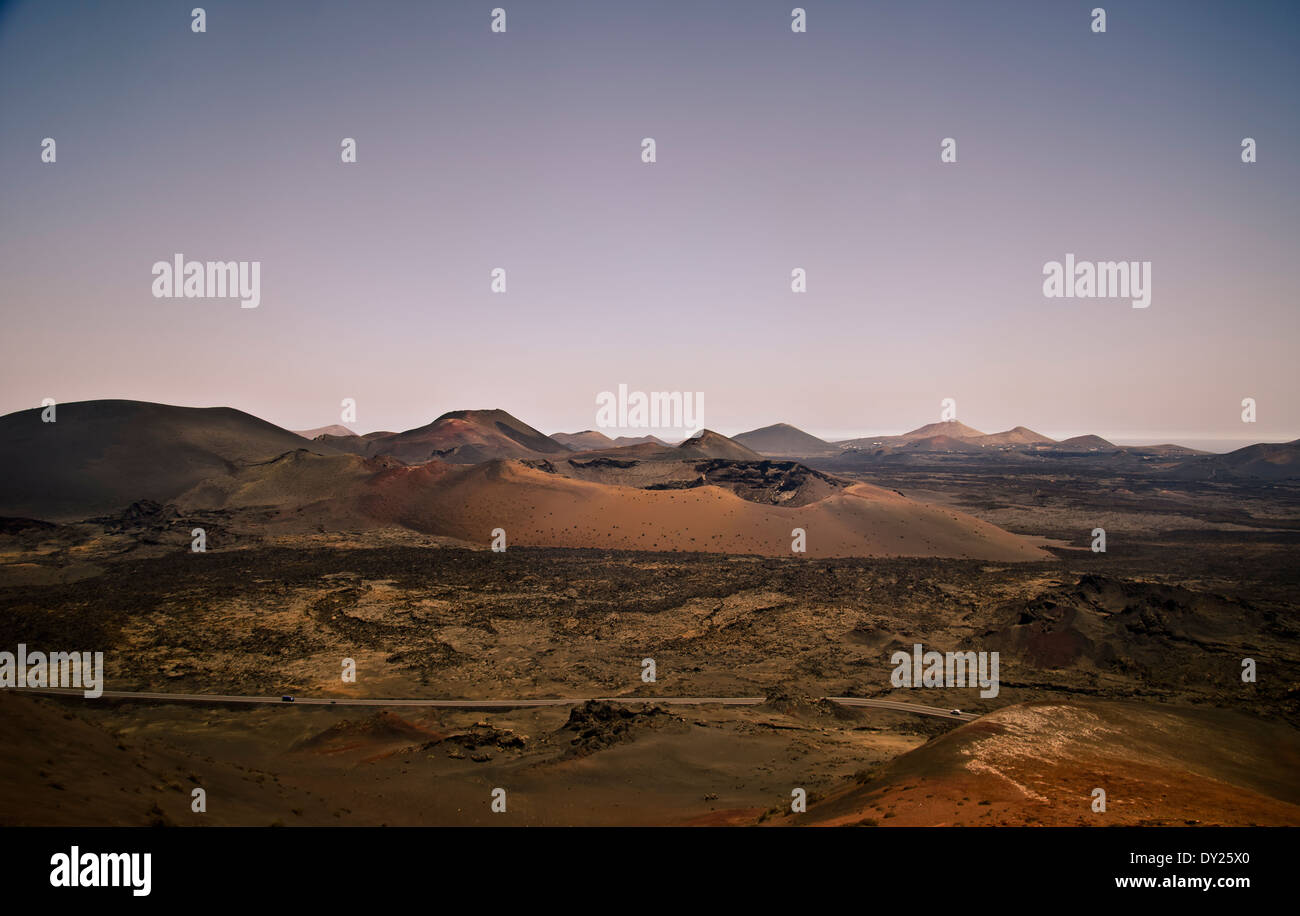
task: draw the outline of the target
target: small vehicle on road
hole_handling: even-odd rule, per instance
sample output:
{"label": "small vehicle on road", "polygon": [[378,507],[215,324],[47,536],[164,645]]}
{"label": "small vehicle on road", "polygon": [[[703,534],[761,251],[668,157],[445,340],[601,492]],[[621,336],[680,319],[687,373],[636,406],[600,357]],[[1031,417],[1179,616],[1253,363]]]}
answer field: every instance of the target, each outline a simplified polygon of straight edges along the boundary
{"label": "small vehicle on road", "polygon": [[290,703],[294,702],[294,697],[290,695],[285,695],[281,697],[282,702],[286,702]]}
{"label": "small vehicle on road", "polygon": [[956,708],[950,709],[950,714],[955,715],[962,715],[962,711]]}

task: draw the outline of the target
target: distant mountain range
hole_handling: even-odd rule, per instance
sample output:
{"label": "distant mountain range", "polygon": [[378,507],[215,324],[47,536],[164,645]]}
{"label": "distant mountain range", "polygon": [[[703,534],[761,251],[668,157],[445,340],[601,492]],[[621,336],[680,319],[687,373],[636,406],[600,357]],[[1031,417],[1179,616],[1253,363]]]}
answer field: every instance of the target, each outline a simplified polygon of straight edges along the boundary
{"label": "distant mountain range", "polygon": [[310,441],[238,410],[188,408],[132,401],[93,401],[58,405],[56,422],[45,423],[39,407],[0,417],[0,517],[97,524],[123,531],[142,518],[170,518],[183,529],[208,518],[223,531],[241,530],[253,536],[361,531],[397,527],[484,548],[498,527],[508,531],[513,545],[790,556],[793,532],[806,529],[808,556],[939,556],[1011,562],[1047,559],[1051,555],[1028,540],[951,508],[928,506],[890,490],[812,470],[798,462],[769,459],[710,429],[671,447],[654,441],[579,453],[500,410],[454,411],[407,432],[338,435],[327,431]]}
{"label": "distant mountain range", "polygon": [[[652,436],[614,439],[594,430],[548,436],[501,409],[449,411],[425,426],[401,432],[381,431],[358,435],[342,426],[322,427],[311,440],[232,408],[190,408],[123,400],[60,403],[55,423],[42,423],[39,407],[0,417],[0,515],[71,518],[116,511],[140,498],[165,502],[205,481],[298,451],[322,457],[345,456],[409,466],[435,462],[446,465],[474,465],[507,459],[544,465],[580,456],[589,468],[629,467],[629,463],[706,461],[755,463],[798,458],[827,471],[869,470],[873,465],[895,462],[972,461],[987,455],[1005,461],[1081,460],[1113,463],[1116,468],[1143,467],[1183,480],[1252,480],[1270,482],[1300,479],[1300,442],[1252,445],[1224,455],[1211,455],[1178,446],[1121,447],[1094,435],[1055,441],[1022,426],[990,435],[955,421],[928,424],[898,436],[863,437],[833,444],[783,423],[728,437],[710,430],[672,446]],[[641,473],[647,481],[664,475]]]}
{"label": "distant mountain range", "polygon": [[[871,449],[904,447],[922,450],[976,450],[989,447],[1033,446],[1051,446],[1061,444],[1048,437],[1022,426],[998,433],[987,434],[954,420],[931,423],[898,436],[864,437],[835,443],[842,449]],[[1115,447],[1098,437],[1089,437],[1103,444],[1099,447]]]}
{"label": "distant mountain range", "polygon": [[[628,456],[643,459],[686,455],[743,460],[757,457],[819,459],[873,455],[877,457],[917,454],[975,454],[987,451],[1092,455],[1116,454],[1166,458],[1190,457],[1209,454],[1180,445],[1119,446],[1097,435],[1081,435],[1058,441],[1024,426],[989,434],[954,420],[933,422],[899,435],[871,436],[828,442],[784,422],[727,437],[710,430],[700,441],[671,444],[653,435],[613,438],[597,430],[546,435],[498,409],[453,411],[423,427],[399,433],[384,431],[359,435],[338,424],[298,433],[309,439],[338,450],[368,457],[391,456],[410,464],[435,459],[455,464],[472,464],[487,460],[507,458],[528,459],[560,455],[566,452],[601,453],[637,446]],[[1252,468],[1263,475],[1276,473],[1275,462],[1265,461],[1259,464],[1225,463],[1223,474]]]}
{"label": "distant mountain range", "polygon": [[651,435],[636,437],[621,436],[613,438],[594,430],[587,430],[576,433],[552,433],[551,438],[576,451],[588,451],[645,444],[668,445],[663,440]]}

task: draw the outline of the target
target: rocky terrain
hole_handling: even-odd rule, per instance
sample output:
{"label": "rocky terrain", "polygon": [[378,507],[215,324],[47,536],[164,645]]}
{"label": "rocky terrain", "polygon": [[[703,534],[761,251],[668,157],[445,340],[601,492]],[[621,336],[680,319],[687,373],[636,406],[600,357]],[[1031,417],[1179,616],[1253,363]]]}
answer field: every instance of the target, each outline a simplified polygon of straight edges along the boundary
{"label": "rocky terrain", "polygon": [[[1042,559],[1012,563],[944,558],[830,558],[510,546],[505,553],[400,527],[277,533],[258,508],[195,510],[155,501],[71,525],[8,518],[0,528],[0,643],[103,649],[109,688],[273,696],[575,699],[557,707],[485,710],[203,705],[0,696],[13,729],[43,729],[73,715],[72,724],[18,755],[31,772],[6,781],[0,823],[489,823],[488,791],[502,785],[512,793],[510,823],[1296,823],[1295,737],[1300,718],[1297,606],[1300,493],[1281,487],[1035,475],[995,477],[976,489],[965,475],[923,468],[876,482],[987,519],[1043,546]],[[890,655],[918,643],[942,651],[999,651],[1001,686],[995,699],[968,688],[895,689]],[[831,704],[827,696],[891,698],[982,715],[971,723]],[[188,811],[188,774],[239,799],[204,821]],[[1092,814],[1086,785],[1100,769],[1110,775],[1111,815]],[[758,697],[757,706],[668,706],[656,697]],[[809,814],[787,819],[790,790],[809,790]],[[209,551],[190,552],[191,527],[207,527]],[[1089,550],[1092,527],[1107,527],[1107,553]],[[116,759],[140,760],[125,790]],[[357,683],[341,682],[341,659],[356,661]],[[1240,763],[1201,757],[1214,742]],[[1242,659],[1257,662],[1257,682],[1242,683]],[[982,736],[1017,735],[1014,753]],[[63,741],[89,750],[68,756],[48,752]],[[641,681],[643,659],[655,659],[657,681]],[[628,697],[632,705],[589,703],[591,697]],[[1068,724],[1086,720],[1091,739]]]}

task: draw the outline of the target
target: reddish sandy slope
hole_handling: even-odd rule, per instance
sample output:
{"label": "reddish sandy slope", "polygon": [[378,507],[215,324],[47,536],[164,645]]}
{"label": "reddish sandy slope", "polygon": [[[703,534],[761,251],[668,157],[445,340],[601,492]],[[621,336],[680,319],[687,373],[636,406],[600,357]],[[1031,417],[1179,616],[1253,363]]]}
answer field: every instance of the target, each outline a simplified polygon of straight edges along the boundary
{"label": "reddish sandy slope", "polygon": [[277,506],[284,521],[335,528],[347,525],[397,524],[419,531],[487,545],[495,528],[507,531],[507,545],[577,547],[790,555],[793,528],[806,530],[807,556],[949,556],[1006,561],[1046,559],[1050,556],[1014,535],[956,511],[920,504],[891,491],[859,483],[806,506],[790,507],[747,501],[729,490],[711,485],[687,489],[651,490],[571,479],[506,460],[461,468],[436,462],[414,467],[389,466],[351,456],[325,458],[301,453],[205,483],[187,494],[181,503],[202,508]]}
{"label": "reddish sandy slope", "polygon": [[[1034,702],[1007,707],[959,728],[889,762],[868,781],[845,788],[809,806],[807,814],[780,819],[784,824],[894,826],[941,825],[1138,825],[1143,824],[1300,825],[1300,788],[1293,775],[1300,762],[1300,741],[1291,727],[1244,713],[1205,708],[1174,708],[1138,702]],[[1106,792],[1106,812],[1093,812],[1093,789]]]}

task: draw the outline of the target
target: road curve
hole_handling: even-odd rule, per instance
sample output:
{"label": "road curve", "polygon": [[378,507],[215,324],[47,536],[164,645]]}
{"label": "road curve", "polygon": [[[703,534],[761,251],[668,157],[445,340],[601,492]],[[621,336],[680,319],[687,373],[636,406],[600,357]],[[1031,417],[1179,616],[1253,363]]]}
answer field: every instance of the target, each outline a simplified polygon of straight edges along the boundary
{"label": "road curve", "polygon": [[849,697],[826,697],[825,699],[838,704],[851,707],[864,707],[889,709],[923,715],[968,721],[978,718],[978,714],[963,712],[955,712],[949,708],[942,708],[891,700]]}
{"label": "road curve", "polygon": [[[429,707],[470,709],[575,706],[592,700],[613,703],[656,703],[670,705],[702,705],[751,706],[763,704],[767,697],[689,697],[633,696],[555,698],[479,699],[443,699],[316,697],[295,696],[291,702],[280,696],[259,696],[173,693],[168,692],[104,690],[100,697],[105,699],[168,702],[249,704],[387,707]],[[899,701],[848,697],[826,697],[830,701],[844,706],[879,708],[922,715],[969,721],[978,717],[970,713],[954,713],[950,710]],[[77,688],[23,688],[12,688],[18,692],[59,696],[84,697],[84,691]]]}

